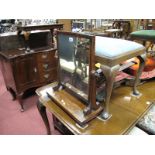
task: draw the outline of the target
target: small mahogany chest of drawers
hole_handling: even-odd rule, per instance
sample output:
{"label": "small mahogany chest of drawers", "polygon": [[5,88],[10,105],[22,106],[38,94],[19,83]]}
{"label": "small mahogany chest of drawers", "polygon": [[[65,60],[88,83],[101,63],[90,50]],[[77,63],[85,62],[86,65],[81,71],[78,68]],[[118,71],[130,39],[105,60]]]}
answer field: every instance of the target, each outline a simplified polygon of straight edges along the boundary
{"label": "small mahogany chest of drawers", "polygon": [[56,48],[45,47],[43,48],[39,48],[32,51],[26,53],[24,49],[22,50],[17,49],[13,50],[9,50],[4,52],[0,51],[0,60],[2,73],[3,75],[7,90],[12,94],[13,98],[14,99],[18,99],[21,106],[21,108],[22,112],[24,110],[22,100],[23,93],[27,90],[31,88],[41,86],[54,81],[57,79],[57,59],[55,55],[56,53]]}

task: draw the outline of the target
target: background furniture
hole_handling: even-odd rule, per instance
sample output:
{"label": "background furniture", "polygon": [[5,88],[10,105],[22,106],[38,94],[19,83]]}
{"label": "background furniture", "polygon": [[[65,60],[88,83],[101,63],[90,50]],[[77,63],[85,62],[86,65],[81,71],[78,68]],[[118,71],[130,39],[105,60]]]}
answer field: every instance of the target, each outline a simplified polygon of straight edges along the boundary
{"label": "background furniture", "polygon": [[0,19],[0,34],[3,33],[10,32],[14,32],[16,29],[14,25],[15,23],[15,19],[7,19],[3,20],[5,19]]}
{"label": "background furniture", "polygon": [[[140,31],[135,31],[130,34],[130,39],[133,40],[140,42],[142,42],[142,44],[146,47],[146,51],[147,57],[145,66],[144,70],[146,71],[150,71],[154,69],[155,67],[155,52],[154,48],[155,38],[155,30],[138,30]],[[134,71],[136,69],[135,67]]]}
{"label": "background furniture", "polygon": [[53,47],[55,46],[54,39],[55,38],[53,38],[55,34],[54,33],[54,29],[57,30],[61,30],[63,28],[63,24],[49,24],[45,25],[31,25],[21,26],[17,26],[18,36],[21,32],[25,32],[22,34],[24,34],[26,49],[27,50],[29,51],[30,50],[29,47],[30,46],[29,43],[29,39],[31,31],[38,30],[50,30],[51,32],[52,37],[51,38],[51,46]]}
{"label": "background furniture", "polygon": [[131,26],[130,25],[130,20],[114,20],[112,26],[113,27],[104,31],[107,32],[111,37],[118,38],[122,38],[123,36],[124,39],[128,39],[127,38],[130,33]]}
{"label": "background furniture", "polygon": [[144,42],[149,41],[154,42],[155,40],[155,30],[138,30],[140,31],[135,31],[131,33],[130,32],[130,36],[131,40],[135,40],[146,41]]}
{"label": "background furniture", "polygon": [[140,19],[138,20],[138,24],[137,27],[138,25],[138,30],[151,30],[155,29],[155,19]]}
{"label": "background furniture", "polygon": [[63,30],[66,31],[71,31],[72,29],[72,20],[70,19],[58,19],[57,22],[59,24],[63,24]]}

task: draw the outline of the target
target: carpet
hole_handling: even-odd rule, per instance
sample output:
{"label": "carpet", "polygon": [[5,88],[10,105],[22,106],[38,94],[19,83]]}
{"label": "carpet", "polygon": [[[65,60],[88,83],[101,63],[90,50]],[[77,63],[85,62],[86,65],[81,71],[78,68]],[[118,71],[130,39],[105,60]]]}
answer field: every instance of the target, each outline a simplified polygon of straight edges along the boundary
{"label": "carpet", "polygon": [[[26,97],[23,100],[25,110],[24,112],[20,112],[20,106],[17,100],[13,101],[11,95],[6,89],[1,71],[0,69],[0,135],[46,135],[46,128],[42,119],[38,111],[36,104],[38,98],[34,91]],[[48,112],[47,113],[49,120],[52,134],[59,135],[60,133],[56,130],[54,129],[53,124],[52,114]]]}

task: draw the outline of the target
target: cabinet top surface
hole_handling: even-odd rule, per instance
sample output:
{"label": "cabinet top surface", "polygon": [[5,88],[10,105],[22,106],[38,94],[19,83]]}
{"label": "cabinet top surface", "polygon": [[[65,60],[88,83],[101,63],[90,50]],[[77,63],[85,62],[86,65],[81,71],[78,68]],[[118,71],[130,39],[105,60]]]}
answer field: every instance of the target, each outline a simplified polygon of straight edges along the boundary
{"label": "cabinet top surface", "polygon": [[33,25],[19,26],[18,25],[17,30],[22,31],[36,30],[41,30],[50,29],[59,28],[63,28],[63,24],[49,24],[45,25]]}
{"label": "cabinet top surface", "polygon": [[21,56],[30,55],[35,53],[44,52],[55,51],[56,49],[55,48],[47,47],[43,47],[41,48],[34,49],[29,51],[31,52],[28,52],[24,49],[26,48],[21,48],[13,50],[9,50],[4,52],[0,51],[0,56],[2,56],[6,58],[7,59],[11,59]]}

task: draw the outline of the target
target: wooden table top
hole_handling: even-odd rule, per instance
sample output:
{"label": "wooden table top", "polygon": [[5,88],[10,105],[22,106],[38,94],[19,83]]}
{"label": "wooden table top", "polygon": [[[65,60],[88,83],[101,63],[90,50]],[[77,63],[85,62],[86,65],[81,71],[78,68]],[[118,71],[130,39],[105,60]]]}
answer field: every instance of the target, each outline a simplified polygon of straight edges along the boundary
{"label": "wooden table top", "polygon": [[154,92],[155,88],[155,83],[154,81],[150,81],[138,86],[138,90],[140,91],[141,95],[138,97],[131,95],[131,87],[124,86],[114,89],[111,99],[110,104],[110,112],[112,116],[109,120],[105,121],[104,121],[98,117],[89,122],[85,127],[81,127],[67,114],[59,107],[48,98],[47,96],[41,95],[41,92],[51,87],[57,83],[53,83],[38,89],[36,91],[40,98],[39,99],[44,105],[47,109],[49,111],[63,123],[72,133],[76,134],[101,135],[115,135],[126,134],[134,127],[137,122],[150,108],[154,102],[155,100]]}

